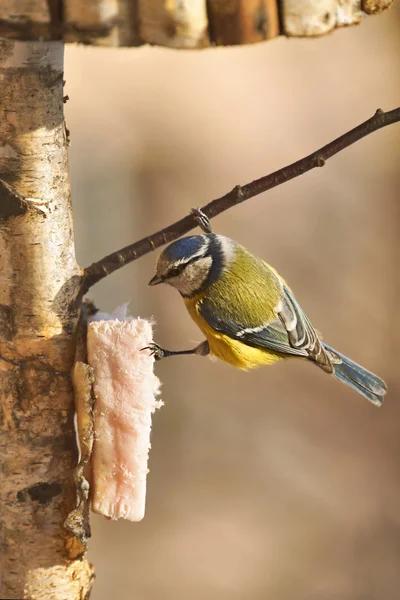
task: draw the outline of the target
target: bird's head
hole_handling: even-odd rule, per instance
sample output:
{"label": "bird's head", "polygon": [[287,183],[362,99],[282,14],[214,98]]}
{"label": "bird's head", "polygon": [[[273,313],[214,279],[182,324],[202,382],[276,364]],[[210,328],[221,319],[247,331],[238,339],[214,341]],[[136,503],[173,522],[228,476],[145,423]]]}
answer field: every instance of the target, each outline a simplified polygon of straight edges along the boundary
{"label": "bird's head", "polygon": [[168,245],[157,260],[156,273],[148,285],[156,285],[160,283],[166,283],[178,289],[183,296],[189,297],[201,291],[213,283],[221,274],[229,263],[233,253],[233,242],[227,238],[215,234],[197,235],[182,238]]}

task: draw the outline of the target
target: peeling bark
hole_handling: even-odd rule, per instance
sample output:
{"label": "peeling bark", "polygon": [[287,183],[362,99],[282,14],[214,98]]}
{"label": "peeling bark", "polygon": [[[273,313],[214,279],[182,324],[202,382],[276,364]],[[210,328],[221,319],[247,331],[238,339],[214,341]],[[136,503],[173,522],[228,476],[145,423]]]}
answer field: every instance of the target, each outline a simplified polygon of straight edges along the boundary
{"label": "peeling bark", "polygon": [[359,24],[362,16],[361,10],[368,14],[377,14],[390,7],[395,0],[77,0],[0,0],[0,36],[16,40],[63,40],[67,42],[106,46],[136,46],[147,43],[175,48],[202,48],[213,44],[222,45],[255,43],[281,35],[310,37],[327,34],[338,27]]}
{"label": "peeling bark", "polygon": [[310,37],[324,35],[341,26],[358,25],[361,21],[362,15],[360,7],[360,0],[284,0],[282,13],[284,28],[284,34],[288,36],[303,37]]}
{"label": "peeling bark", "polygon": [[378,14],[391,7],[393,3],[393,0],[362,0],[362,10],[369,14]]}
{"label": "peeling bark", "polygon": [[63,42],[19,42],[0,40],[0,385],[0,467],[1,471],[0,512],[0,597],[57,600],[87,599],[91,587],[92,569],[87,560],[69,561],[65,548],[71,537],[61,525],[76,502],[72,473],[77,460],[73,416],[73,391],[70,374],[74,356],[79,270],[75,259],[72,226],[66,140],[63,112]]}
{"label": "peeling bark", "polygon": [[273,38],[279,35],[279,26],[278,5],[276,0],[224,0],[208,0],[207,5],[211,38],[216,45],[225,45],[254,43]]}
{"label": "peeling bark", "polygon": [[182,48],[191,49],[209,46],[206,0],[182,0],[178,3],[173,0],[138,0],[137,7],[139,23],[138,28],[140,39],[147,43],[175,48]]}

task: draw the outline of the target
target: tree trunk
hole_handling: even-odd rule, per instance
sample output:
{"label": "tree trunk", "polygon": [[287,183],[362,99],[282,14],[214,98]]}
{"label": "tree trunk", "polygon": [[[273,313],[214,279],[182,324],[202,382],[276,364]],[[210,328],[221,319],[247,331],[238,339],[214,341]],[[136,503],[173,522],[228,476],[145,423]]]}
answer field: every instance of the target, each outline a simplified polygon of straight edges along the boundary
{"label": "tree trunk", "polygon": [[0,39],[0,387],[0,465],[1,469],[0,526],[0,598],[20,598],[54,600],[71,600],[87,598],[90,592],[92,569],[86,559],[72,560],[66,550],[74,542],[63,527],[63,521],[76,502],[72,474],[77,458],[73,421],[74,405],[70,373],[74,358],[75,337],[78,309],[74,300],[77,295],[79,269],[75,259],[68,174],[67,143],[63,112],[63,42],[15,42]]}

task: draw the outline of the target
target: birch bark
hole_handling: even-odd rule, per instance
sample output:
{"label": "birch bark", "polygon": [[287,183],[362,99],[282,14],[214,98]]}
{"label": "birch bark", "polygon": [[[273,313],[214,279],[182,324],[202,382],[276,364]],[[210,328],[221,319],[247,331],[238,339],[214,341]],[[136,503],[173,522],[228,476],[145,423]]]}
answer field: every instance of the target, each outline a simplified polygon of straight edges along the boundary
{"label": "birch bark", "polygon": [[77,459],[73,419],[73,394],[70,372],[73,363],[78,304],[72,301],[76,298],[79,270],[75,259],[68,173],[67,144],[63,111],[63,42],[20,42],[0,40],[0,471],[0,597],[57,600],[87,599],[91,587],[92,569],[86,559],[71,560],[65,549],[73,544],[62,524],[75,502],[72,474]]}

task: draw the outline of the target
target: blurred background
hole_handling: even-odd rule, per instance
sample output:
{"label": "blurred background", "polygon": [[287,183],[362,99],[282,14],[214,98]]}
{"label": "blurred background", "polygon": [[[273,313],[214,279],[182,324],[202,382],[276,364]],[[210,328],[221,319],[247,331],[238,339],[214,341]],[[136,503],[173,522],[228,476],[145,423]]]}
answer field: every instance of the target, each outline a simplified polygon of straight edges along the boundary
{"label": "blurred background", "polygon": [[[295,361],[244,374],[222,363],[196,357],[181,357],[156,365],[165,406],[154,416],[146,517],[142,523],[110,522],[94,514],[90,557],[97,567],[93,600],[245,600],[398,600],[400,581],[400,401],[398,300],[400,288],[400,168],[400,128],[396,125],[373,134],[330,160],[327,165],[228,211],[213,221],[214,231],[233,237],[275,266],[288,281],[316,327],[331,344],[386,379],[390,390],[382,410],[311,365]],[[174,221],[213,198],[302,157],[371,116],[378,107],[388,110],[400,104],[400,4],[393,9],[354,27],[314,40],[280,39],[252,46],[186,52],[147,47],[117,50],[67,46],[66,59],[67,124],[71,132],[70,160],[78,262],[85,265]],[[167,287],[147,288],[158,253],[153,253],[117,272],[91,292],[100,310],[111,310],[129,300],[131,314],[156,318],[156,341],[168,348],[186,348],[202,339],[176,292]]]}

